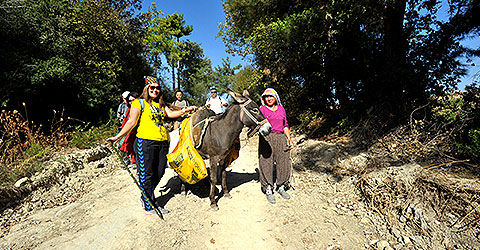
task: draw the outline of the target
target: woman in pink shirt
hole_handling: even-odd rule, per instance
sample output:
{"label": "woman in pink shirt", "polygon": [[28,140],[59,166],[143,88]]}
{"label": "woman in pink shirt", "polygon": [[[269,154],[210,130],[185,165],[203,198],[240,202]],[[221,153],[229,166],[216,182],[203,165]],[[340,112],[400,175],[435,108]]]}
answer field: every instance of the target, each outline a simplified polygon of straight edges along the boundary
{"label": "woman in pink shirt", "polygon": [[[272,127],[272,133],[264,137],[260,135],[259,144],[259,159],[260,179],[262,191],[266,194],[267,201],[272,204],[276,203],[273,190],[275,186],[278,193],[285,199],[289,199],[290,195],[286,192],[289,188],[289,181],[291,173],[291,163],[289,155],[289,150],[292,144],[289,127],[286,116],[286,112],[282,105],[279,97],[276,91],[272,88],[267,88],[261,96],[262,102],[260,109],[262,113],[268,120]],[[276,174],[274,177],[274,166],[276,166]]]}

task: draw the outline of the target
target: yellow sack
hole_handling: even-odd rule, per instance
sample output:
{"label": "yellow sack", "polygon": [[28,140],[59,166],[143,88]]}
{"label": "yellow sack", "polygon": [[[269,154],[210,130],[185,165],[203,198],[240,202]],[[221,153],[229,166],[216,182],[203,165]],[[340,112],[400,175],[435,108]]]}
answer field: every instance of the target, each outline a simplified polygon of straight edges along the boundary
{"label": "yellow sack", "polygon": [[190,129],[189,122],[190,118],[183,119],[180,136],[180,139],[174,150],[171,153],[167,154],[167,158],[171,166],[183,181],[193,185],[208,175],[207,170],[205,164],[203,160],[197,151],[194,147],[190,139],[190,135],[189,130]]}

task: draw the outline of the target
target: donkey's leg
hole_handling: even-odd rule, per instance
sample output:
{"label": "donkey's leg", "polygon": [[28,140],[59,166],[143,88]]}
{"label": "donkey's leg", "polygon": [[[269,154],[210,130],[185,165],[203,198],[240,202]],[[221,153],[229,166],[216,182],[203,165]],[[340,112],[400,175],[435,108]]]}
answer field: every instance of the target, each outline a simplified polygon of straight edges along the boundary
{"label": "donkey's leg", "polygon": [[228,166],[222,165],[221,168],[222,184],[222,190],[224,194],[224,197],[228,198],[232,198],[227,187],[226,178],[227,173],[226,168]]}
{"label": "donkey's leg", "polygon": [[217,162],[211,159],[210,162],[210,179],[211,185],[210,194],[209,196],[211,204],[210,205],[212,210],[217,211],[218,209],[218,207],[215,198],[215,191],[217,180]]}

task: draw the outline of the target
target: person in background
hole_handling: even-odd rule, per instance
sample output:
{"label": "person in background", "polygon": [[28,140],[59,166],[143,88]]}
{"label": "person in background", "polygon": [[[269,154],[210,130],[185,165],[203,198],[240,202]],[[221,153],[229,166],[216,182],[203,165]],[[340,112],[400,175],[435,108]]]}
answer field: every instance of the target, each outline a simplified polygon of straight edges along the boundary
{"label": "person in background", "polygon": [[[139,99],[134,100],[131,107],[129,118],[119,133],[115,136],[106,139],[106,143],[117,143],[128,133],[135,127],[137,128],[136,138],[134,144],[135,157],[139,178],[140,187],[154,207],[158,208],[163,215],[169,212],[169,211],[159,206],[154,195],[154,191],[164,174],[167,166],[167,159],[166,155],[169,149],[168,133],[163,124],[166,118],[177,118],[187,113],[196,110],[195,106],[186,107],[181,110],[174,111],[167,107],[164,102],[160,86],[156,78],[150,77],[145,77],[146,84]],[[147,200],[142,196],[143,206],[147,215],[154,214],[155,210]]]}
{"label": "person in background", "polygon": [[218,96],[217,91],[218,90],[214,87],[213,86],[210,90],[211,96],[212,97],[208,98],[205,104],[206,105],[210,104],[210,109],[215,112],[216,115],[220,114],[224,112],[224,107],[226,107],[229,105],[228,104],[225,99],[220,96]]}
{"label": "person in background", "polygon": [[117,109],[117,117],[119,121],[120,127],[121,129],[121,125],[123,122],[124,118],[125,118],[128,107],[127,106],[127,98],[130,92],[128,91],[126,91],[122,93],[122,101],[119,105]]}
{"label": "person in background", "polygon": [[[127,164],[131,161],[132,164],[135,164],[135,160],[133,148],[134,141],[136,133],[136,129],[132,129],[122,140],[121,138],[120,145],[121,143],[120,151],[125,153],[124,159]],[[122,124],[122,128],[123,128],[129,117],[131,106],[134,100],[138,98],[138,93],[134,92],[130,92],[127,98],[127,105],[128,107],[125,118]]]}
{"label": "person in background", "polygon": [[[176,106],[183,107],[187,107],[189,106],[189,102],[187,100],[183,100],[183,93],[181,90],[177,90],[176,93],[176,99],[172,104]],[[179,119],[181,120],[176,120],[174,123],[174,130],[178,128],[179,128],[180,125],[183,119]]]}
{"label": "person in background", "polygon": [[[289,187],[289,181],[291,173],[291,164],[289,150],[292,145],[290,132],[285,110],[276,91],[272,88],[267,88],[261,96],[262,105],[259,109],[272,126],[272,130],[270,134],[264,137],[259,135],[259,166],[261,189],[266,195],[267,201],[272,204],[276,203],[273,191],[275,186],[278,193],[285,199],[290,199],[290,195],[286,192]],[[274,165],[276,168],[276,175],[274,175]]]}

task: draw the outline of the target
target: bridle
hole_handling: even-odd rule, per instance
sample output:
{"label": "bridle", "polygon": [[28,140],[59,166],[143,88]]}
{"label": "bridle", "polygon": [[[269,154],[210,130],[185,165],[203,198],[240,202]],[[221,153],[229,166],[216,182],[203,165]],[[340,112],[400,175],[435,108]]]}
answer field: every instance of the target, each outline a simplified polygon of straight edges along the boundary
{"label": "bridle", "polygon": [[250,137],[259,130],[261,126],[268,122],[269,121],[265,118],[264,120],[260,121],[257,120],[251,113],[246,107],[250,102],[252,102],[249,98],[247,101],[239,105],[241,109],[240,116],[240,121],[244,120],[243,119],[243,114],[247,115],[255,124],[257,126],[249,132],[247,136]]}

